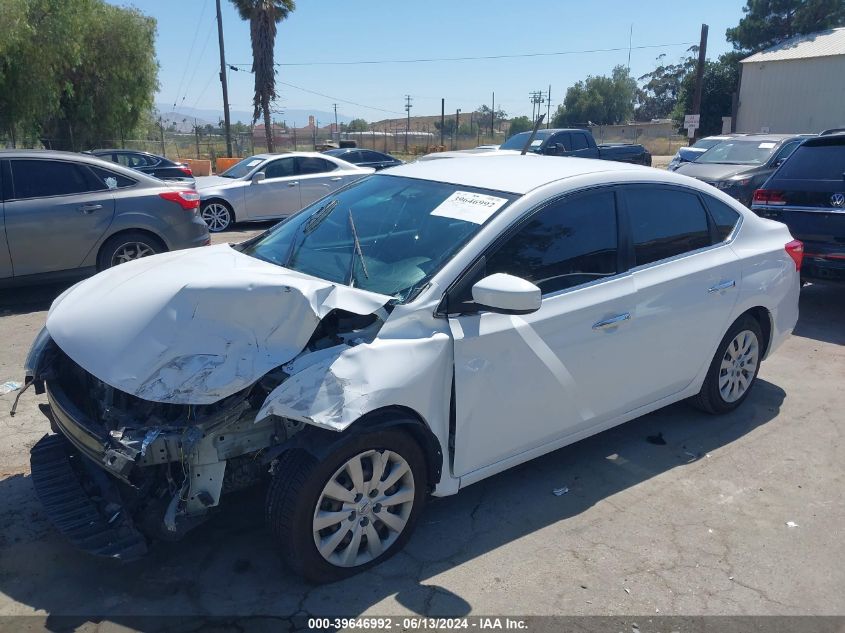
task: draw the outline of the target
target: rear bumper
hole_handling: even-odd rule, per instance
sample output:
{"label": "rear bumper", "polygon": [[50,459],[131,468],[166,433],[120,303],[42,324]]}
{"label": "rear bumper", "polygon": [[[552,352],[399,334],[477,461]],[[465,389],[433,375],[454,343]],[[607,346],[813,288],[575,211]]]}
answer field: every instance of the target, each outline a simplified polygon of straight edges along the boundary
{"label": "rear bumper", "polygon": [[170,250],[177,250],[208,245],[210,244],[210,234],[206,224],[198,214],[194,214],[190,221],[172,226],[168,238]]}
{"label": "rear bumper", "polygon": [[845,283],[845,245],[838,247],[832,245],[809,242],[804,242],[804,257],[801,270],[801,278],[824,282],[830,282]]}

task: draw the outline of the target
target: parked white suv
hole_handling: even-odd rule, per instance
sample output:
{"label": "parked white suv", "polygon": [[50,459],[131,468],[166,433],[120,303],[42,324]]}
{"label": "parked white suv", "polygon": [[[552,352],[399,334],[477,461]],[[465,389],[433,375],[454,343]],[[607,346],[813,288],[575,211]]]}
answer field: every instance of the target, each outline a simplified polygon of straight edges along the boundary
{"label": "parked white suv", "polygon": [[[355,182],[248,242],[151,257],[108,270],[59,296],[27,361],[27,383],[47,390],[55,432],[32,449],[32,478],[49,515],[78,547],[123,559],[141,554],[155,535],[180,536],[207,516],[228,492],[271,476],[265,515],[289,566],[315,582],[353,574],[392,555],[408,539],[428,494],[446,496],[495,473],[687,397],[712,414],[730,411],[747,399],[762,360],[779,346],[797,322],[801,250],[784,225],[757,217],[731,198],[693,179],[662,171],[606,161],[504,155],[413,163]],[[83,529],[65,519],[74,503],[88,513]],[[78,493],[56,493],[55,487],[84,478]],[[94,479],[79,461],[97,465]]]}

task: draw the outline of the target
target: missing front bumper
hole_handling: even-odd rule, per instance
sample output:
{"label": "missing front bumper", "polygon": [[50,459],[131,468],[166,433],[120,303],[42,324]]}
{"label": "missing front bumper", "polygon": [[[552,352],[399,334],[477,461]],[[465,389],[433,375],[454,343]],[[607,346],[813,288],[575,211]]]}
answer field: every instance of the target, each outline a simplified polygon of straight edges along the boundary
{"label": "missing front bumper", "polygon": [[49,519],[72,544],[82,550],[95,555],[124,560],[131,560],[143,556],[147,550],[146,539],[135,527],[130,517],[119,502],[119,494],[114,483],[103,473],[89,472],[88,468],[98,468],[84,463],[85,458],[61,435],[46,435],[32,448],[30,459],[33,485]]}

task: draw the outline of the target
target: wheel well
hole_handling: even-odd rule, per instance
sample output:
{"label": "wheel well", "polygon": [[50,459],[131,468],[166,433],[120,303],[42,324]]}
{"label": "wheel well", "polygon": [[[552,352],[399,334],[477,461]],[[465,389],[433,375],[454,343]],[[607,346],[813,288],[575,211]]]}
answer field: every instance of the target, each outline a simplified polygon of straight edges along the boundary
{"label": "wheel well", "polygon": [[761,306],[757,306],[746,311],[742,316],[748,315],[755,319],[760,326],[764,339],[762,347],[762,352],[759,358],[765,358],[767,352],[770,344],[772,331],[771,314],[767,309]]}
{"label": "wheel well", "polygon": [[139,233],[149,237],[163,248],[163,251],[168,251],[169,249],[168,245],[160,236],[153,232],[146,229],[134,228],[132,229],[123,229],[114,233],[104,240],[98,249],[96,262],[98,267],[103,254],[103,250],[107,245],[111,241],[126,234],[135,233]]}
{"label": "wheel well", "polygon": [[214,202],[222,204],[228,209],[232,217],[232,223],[237,221],[236,215],[232,204],[223,198],[214,196],[202,201],[201,207],[206,205],[206,204]]}
{"label": "wheel well", "polygon": [[356,421],[346,430],[339,432],[309,425],[287,441],[267,451],[261,458],[271,461],[288,450],[304,449],[320,461],[334,450],[335,443],[345,440],[349,434],[388,428],[399,428],[409,434],[417,443],[423,451],[426,461],[428,481],[432,487],[441,481],[443,457],[439,441],[419,414],[410,408],[399,406],[389,406],[369,412]]}

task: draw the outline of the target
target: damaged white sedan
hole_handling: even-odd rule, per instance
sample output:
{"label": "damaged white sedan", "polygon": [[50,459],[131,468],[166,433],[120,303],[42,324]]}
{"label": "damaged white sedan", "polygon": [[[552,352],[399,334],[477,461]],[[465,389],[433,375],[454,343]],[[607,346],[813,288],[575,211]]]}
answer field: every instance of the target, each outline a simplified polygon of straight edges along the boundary
{"label": "damaged white sedan", "polygon": [[160,255],[124,264],[78,284],[56,299],[26,363],[26,385],[47,393],[52,430],[32,451],[32,479],[50,518],[74,544],[90,552],[117,558],[139,557],[155,539],[179,537],[211,515],[230,492],[270,479],[265,516],[287,564],[315,582],[353,574],[390,556],[408,539],[428,494],[442,497],[500,471],[686,397],[712,413],[731,411],[747,398],[762,361],[791,331],[797,320],[801,247],[782,224],[759,218],[721,192],[692,179],[666,172],[604,161],[518,156],[418,162],[365,178],[331,194],[251,241]]}

